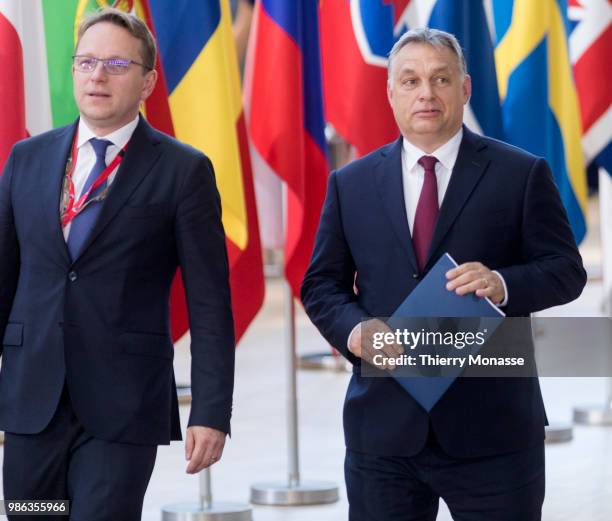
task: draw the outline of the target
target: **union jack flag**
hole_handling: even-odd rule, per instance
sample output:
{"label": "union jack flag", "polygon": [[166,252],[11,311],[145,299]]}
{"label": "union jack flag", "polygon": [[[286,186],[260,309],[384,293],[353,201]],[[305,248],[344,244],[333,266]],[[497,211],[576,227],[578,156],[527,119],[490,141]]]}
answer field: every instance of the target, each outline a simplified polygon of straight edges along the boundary
{"label": "union jack flag", "polygon": [[605,169],[612,175],[612,90],[610,86],[612,78],[612,3],[608,0],[568,0],[568,17],[571,23],[569,43],[571,59],[580,103],[583,131],[582,143],[587,164],[594,164]]}

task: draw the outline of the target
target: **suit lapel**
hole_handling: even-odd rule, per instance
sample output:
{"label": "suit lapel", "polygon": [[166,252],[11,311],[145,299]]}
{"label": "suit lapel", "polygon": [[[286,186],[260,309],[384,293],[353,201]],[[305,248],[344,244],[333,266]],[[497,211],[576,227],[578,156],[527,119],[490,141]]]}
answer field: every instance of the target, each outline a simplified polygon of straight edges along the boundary
{"label": "suit lapel", "polygon": [[54,138],[50,139],[40,157],[40,170],[46,173],[41,183],[42,191],[41,196],[45,223],[49,226],[48,233],[60,258],[58,262],[62,265],[70,264],[70,258],[62,230],[59,216],[61,192],[66,165],[77,126],[78,121],[60,131]]}
{"label": "suit lapel", "polygon": [[125,157],[122,161],[112,184],[97,221],[84,244],[78,257],[75,261],[82,256],[124,205],[130,196],[150,171],[157,160],[161,152],[156,146],[159,142],[149,124],[141,117],[129,143]]}
{"label": "suit lapel", "polygon": [[437,251],[450,228],[488,166],[490,160],[479,153],[487,146],[479,137],[463,126],[463,137],[457,158],[445,196],[443,200],[433,237],[429,248],[426,269],[437,260]]}
{"label": "suit lapel", "polygon": [[401,154],[402,146],[402,139],[401,137],[382,152],[383,158],[376,171],[376,179],[378,190],[383,202],[382,206],[387,214],[400,244],[404,247],[414,271],[418,271],[417,264],[412,242],[405,205],[402,174]]}

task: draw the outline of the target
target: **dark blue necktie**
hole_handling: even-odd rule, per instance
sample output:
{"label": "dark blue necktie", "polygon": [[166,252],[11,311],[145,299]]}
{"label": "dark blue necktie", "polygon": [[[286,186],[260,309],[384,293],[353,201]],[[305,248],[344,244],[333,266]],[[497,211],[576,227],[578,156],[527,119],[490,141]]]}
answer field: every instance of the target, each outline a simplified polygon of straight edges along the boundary
{"label": "dark blue necktie", "polygon": [[[94,225],[102,207],[101,201],[97,201],[89,204],[72,220],[67,243],[72,260],[76,259],[79,253]],[[96,161],[88,177],[82,190],[81,194],[85,193],[103,171],[106,167],[106,151],[108,146],[112,144],[110,141],[93,138],[90,141],[96,156]],[[103,191],[107,184],[106,181],[90,193],[88,199],[89,200],[97,196]]]}

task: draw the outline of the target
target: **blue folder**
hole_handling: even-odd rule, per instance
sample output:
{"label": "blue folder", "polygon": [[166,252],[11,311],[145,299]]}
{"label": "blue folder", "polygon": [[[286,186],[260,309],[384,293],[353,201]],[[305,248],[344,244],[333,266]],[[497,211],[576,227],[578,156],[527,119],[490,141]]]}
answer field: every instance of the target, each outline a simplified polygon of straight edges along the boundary
{"label": "blue folder", "polygon": [[[465,326],[467,330],[482,329],[487,331],[485,338],[489,338],[501,322],[505,314],[487,298],[481,298],[472,293],[462,296],[446,289],[447,280],[445,273],[458,265],[449,254],[445,253],[397,309],[387,322],[392,329],[404,328],[410,317],[431,317],[428,326],[431,331],[444,322],[444,317],[464,319],[453,322],[460,327]],[[448,367],[443,369],[445,376],[402,376],[402,371],[396,370],[389,372],[405,390],[428,412],[432,409],[462,371],[460,367]],[[472,346],[467,350],[455,351],[462,356],[475,355],[482,346]]]}

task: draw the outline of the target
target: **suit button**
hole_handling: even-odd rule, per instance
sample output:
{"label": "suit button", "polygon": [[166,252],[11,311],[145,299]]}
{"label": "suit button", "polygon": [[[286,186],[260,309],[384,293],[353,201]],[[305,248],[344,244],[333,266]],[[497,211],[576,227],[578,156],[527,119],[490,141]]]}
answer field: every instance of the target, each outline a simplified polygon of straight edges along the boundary
{"label": "suit button", "polygon": [[413,279],[419,279],[419,274],[417,273],[413,273],[412,276]]}
{"label": "suit button", "polygon": [[77,274],[75,271],[71,271],[70,273],[69,271],[68,277],[71,282],[75,282],[76,281],[78,277],[77,278]]}

